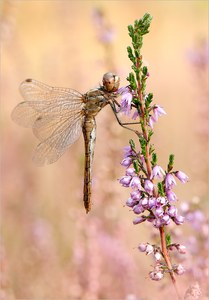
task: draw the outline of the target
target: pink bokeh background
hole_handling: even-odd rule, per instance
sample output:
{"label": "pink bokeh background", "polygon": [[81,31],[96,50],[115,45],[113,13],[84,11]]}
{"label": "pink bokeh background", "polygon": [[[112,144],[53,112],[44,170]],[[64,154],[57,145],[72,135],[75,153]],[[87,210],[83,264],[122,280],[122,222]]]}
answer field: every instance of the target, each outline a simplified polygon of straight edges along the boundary
{"label": "pink bokeh background", "polygon": [[[145,12],[149,12],[153,17],[150,33],[144,37],[143,56],[150,74],[146,91],[154,93],[155,103],[163,106],[168,115],[161,117],[155,128],[154,142],[160,165],[165,168],[170,153],[175,153],[175,166],[189,175],[190,181],[187,185],[179,184],[176,190],[179,200],[197,204],[203,210],[207,209],[206,201],[208,193],[208,130],[207,126],[208,110],[207,102],[208,90],[208,63],[207,59],[208,17],[208,1],[24,1],[1,1],[0,7],[1,17],[1,196],[1,233],[2,285],[0,297],[4,299],[84,299],[88,300],[101,299],[124,299],[128,300],[143,299],[161,299],[162,295],[173,297],[173,291],[168,280],[161,283],[152,282],[147,278],[152,260],[137,251],[137,243],[147,241],[152,242],[150,235],[151,227],[142,225],[133,226],[132,221],[134,216],[124,205],[129,192],[118,184],[118,180],[123,174],[123,169],[120,165],[123,153],[123,148],[134,135],[119,127],[109,107],[101,111],[97,117],[97,138],[93,174],[93,207],[91,213],[86,215],[82,204],[84,148],[82,137],[54,164],[39,169],[31,162],[31,153],[38,142],[32,134],[31,130],[21,128],[11,121],[10,115],[13,108],[21,99],[18,89],[21,82],[27,78],[33,78],[53,86],[71,87],[83,93],[99,85],[103,74],[112,68],[121,78],[121,86],[125,86],[130,67],[126,49],[130,42],[127,29],[127,25],[142,17]],[[106,44],[97,37],[99,33],[94,17],[94,9],[100,9],[104,15],[105,24],[113,30],[113,39]],[[182,293],[194,278],[188,273],[179,279]],[[201,280],[203,295],[207,294],[206,280]],[[189,235],[189,229],[180,228],[181,235]]]}

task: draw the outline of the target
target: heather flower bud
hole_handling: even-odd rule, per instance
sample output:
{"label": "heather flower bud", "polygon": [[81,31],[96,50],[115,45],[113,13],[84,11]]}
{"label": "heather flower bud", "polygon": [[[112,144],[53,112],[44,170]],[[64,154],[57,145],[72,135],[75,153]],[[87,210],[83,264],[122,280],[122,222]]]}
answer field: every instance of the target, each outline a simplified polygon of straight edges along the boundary
{"label": "heather flower bud", "polygon": [[142,204],[137,204],[139,205],[135,205],[133,209],[133,211],[135,214],[139,214],[143,212],[144,212],[144,208],[140,205]]}
{"label": "heather flower bud", "polygon": [[153,110],[156,121],[158,120],[158,117],[166,114],[165,110],[160,106],[159,105],[155,105],[155,106]]}
{"label": "heather flower bud", "polygon": [[171,220],[169,215],[168,214],[164,214],[162,218],[161,217],[162,222],[164,225],[168,225],[170,223],[170,219]]}
{"label": "heather flower bud", "polygon": [[177,208],[174,206],[170,206],[167,212],[168,213],[170,217],[175,217],[177,214]]}
{"label": "heather flower bud", "polygon": [[123,159],[121,163],[121,165],[125,167],[129,167],[132,163],[132,159],[129,157],[127,157]]}
{"label": "heather flower bud", "polygon": [[128,207],[132,207],[137,204],[137,201],[132,198],[128,198],[128,201],[127,199],[126,204]]}
{"label": "heather flower bud", "polygon": [[140,243],[138,247],[138,248],[140,252],[145,252],[147,247],[147,243]]}
{"label": "heather flower bud", "polygon": [[141,196],[141,192],[138,190],[131,192],[131,194],[130,195],[133,200],[138,200],[136,201],[140,200]]}
{"label": "heather flower bud", "polygon": [[148,206],[148,201],[149,201],[147,197],[144,197],[141,201],[141,205],[145,208],[149,207]]}
{"label": "heather flower bud", "polygon": [[175,201],[177,200],[177,196],[176,195],[173,191],[169,189],[169,190],[166,191],[166,194],[167,198],[170,202]]}
{"label": "heather flower bud", "polygon": [[135,154],[131,147],[132,146],[125,146],[124,149],[124,157],[126,158],[130,156],[133,156]]}
{"label": "heather flower bud", "polygon": [[135,188],[136,188],[140,189],[141,187],[141,182],[138,176],[134,176],[131,181],[130,183],[130,187]]}
{"label": "heather flower bud", "polygon": [[186,219],[182,216],[175,216],[175,218],[173,219],[176,224],[178,225],[182,225],[184,223],[184,219]]}
{"label": "heather flower bud", "polygon": [[123,93],[121,97],[121,111],[124,112],[125,115],[129,116],[131,111],[131,107],[132,99],[133,97],[128,88],[123,92]]}
{"label": "heather flower bud", "polygon": [[166,175],[165,182],[166,189],[170,189],[173,188],[174,185],[176,185],[176,182],[172,174],[169,173]]}
{"label": "heather flower bud", "polygon": [[162,271],[153,271],[149,273],[150,278],[153,280],[158,281],[162,279],[164,275]]}
{"label": "heather flower bud", "polygon": [[147,256],[148,255],[152,253],[153,253],[154,249],[152,245],[148,244],[147,243],[146,252]]}
{"label": "heather flower bud", "polygon": [[126,171],[126,176],[132,176],[136,175],[135,172],[134,168],[128,168]]}
{"label": "heather flower bud", "polygon": [[128,187],[129,187],[130,183],[132,179],[132,177],[130,176],[124,176],[118,181],[123,185],[121,186]]}
{"label": "heather flower bud", "polygon": [[133,223],[134,225],[139,224],[145,221],[146,219],[146,217],[142,216],[138,217],[133,220]]}
{"label": "heather flower bud", "polygon": [[154,117],[152,115],[149,119],[149,125],[152,130],[154,128],[154,124],[156,121]]}
{"label": "heather flower bud", "polygon": [[139,117],[139,113],[137,109],[136,109],[132,117],[133,121],[134,120],[138,117]]}
{"label": "heather flower bud", "polygon": [[189,178],[186,174],[180,171],[176,171],[178,172],[175,172],[175,176],[183,183],[184,183],[188,182]]}
{"label": "heather flower bud", "polygon": [[152,220],[152,223],[155,228],[159,228],[163,225],[161,219],[157,218],[157,219]]}
{"label": "heather flower bud", "polygon": [[157,204],[160,205],[158,204],[162,205],[165,205],[167,202],[165,198],[166,197],[158,197],[156,200]]}
{"label": "heather flower bud", "polygon": [[160,261],[162,258],[162,256],[160,252],[156,252],[154,255],[155,259],[158,261]]}
{"label": "heather flower bud", "polygon": [[162,177],[166,174],[165,173],[161,166],[156,165],[152,170],[151,177],[150,177],[151,179],[155,178],[159,179],[164,178]]}
{"label": "heather flower bud", "polygon": [[144,188],[147,193],[151,193],[153,191],[154,187],[154,185],[151,181],[147,179],[148,180],[145,180],[144,184]]}
{"label": "heather flower bud", "polygon": [[150,199],[149,197],[148,204],[148,208],[151,209],[156,205],[156,198],[152,197]]}
{"label": "heather flower bud", "polygon": [[164,211],[162,207],[158,207],[155,209],[155,213],[156,217],[161,217],[163,215]]}
{"label": "heather flower bud", "polygon": [[179,244],[176,246],[176,250],[177,249],[179,253],[184,254],[186,253],[186,247],[183,245]]}
{"label": "heather flower bud", "polygon": [[181,275],[185,273],[185,268],[180,264],[178,265],[174,268],[174,270],[177,275]]}

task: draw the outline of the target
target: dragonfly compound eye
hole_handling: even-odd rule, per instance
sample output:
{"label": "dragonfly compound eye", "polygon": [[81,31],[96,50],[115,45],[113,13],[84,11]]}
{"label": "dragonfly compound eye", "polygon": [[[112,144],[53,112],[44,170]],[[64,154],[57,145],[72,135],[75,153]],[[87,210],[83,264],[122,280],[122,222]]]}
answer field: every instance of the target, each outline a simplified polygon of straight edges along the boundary
{"label": "dragonfly compound eye", "polygon": [[110,92],[114,92],[118,90],[120,82],[120,79],[118,75],[117,77],[117,75],[110,72],[106,73],[105,73],[103,77],[103,86],[106,91]]}

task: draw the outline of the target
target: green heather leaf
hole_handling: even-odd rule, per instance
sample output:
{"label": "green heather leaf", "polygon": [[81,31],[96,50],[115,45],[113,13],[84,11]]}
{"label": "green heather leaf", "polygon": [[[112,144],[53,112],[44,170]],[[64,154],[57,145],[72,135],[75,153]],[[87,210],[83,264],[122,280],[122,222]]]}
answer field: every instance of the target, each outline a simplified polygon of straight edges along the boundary
{"label": "green heather leaf", "polygon": [[131,139],[130,138],[129,143],[130,145],[133,150],[135,150],[135,144],[133,140]]}
{"label": "green heather leaf", "polygon": [[171,235],[167,233],[166,236],[166,246],[168,247],[171,243]]}

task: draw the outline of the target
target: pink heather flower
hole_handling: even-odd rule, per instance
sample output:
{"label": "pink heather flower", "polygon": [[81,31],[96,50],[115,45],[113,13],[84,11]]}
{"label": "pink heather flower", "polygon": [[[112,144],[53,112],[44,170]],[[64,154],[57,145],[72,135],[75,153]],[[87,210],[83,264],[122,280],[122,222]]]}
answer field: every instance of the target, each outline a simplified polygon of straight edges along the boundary
{"label": "pink heather flower", "polygon": [[153,109],[153,111],[154,115],[150,116],[149,121],[149,126],[153,129],[154,122],[155,124],[158,120],[158,117],[164,115],[162,114],[166,114],[166,113],[163,108],[158,105],[155,105]]}
{"label": "pink heather flower", "polygon": [[166,189],[170,189],[173,188],[174,185],[176,185],[176,182],[172,174],[169,173],[166,175],[165,182]]}
{"label": "pink heather flower", "polygon": [[150,199],[149,197],[148,204],[148,208],[151,209],[156,205],[156,198],[152,197]]}
{"label": "pink heather flower", "polygon": [[121,186],[128,187],[129,187],[130,183],[132,179],[132,177],[130,176],[124,176],[118,181],[123,185]]}
{"label": "pink heather flower", "polygon": [[167,212],[168,213],[170,217],[174,217],[177,216],[177,208],[174,206],[170,206]]}
{"label": "pink heather flower", "polygon": [[175,193],[171,190],[167,190],[166,193],[167,198],[169,202],[176,201],[177,199],[177,197]]}
{"label": "pink heather flower", "polygon": [[140,213],[144,212],[144,208],[139,204],[137,205],[135,205],[133,209],[133,212],[136,214],[142,214]]}
{"label": "pink heather flower", "polygon": [[181,275],[185,273],[185,268],[180,264],[176,266],[174,270],[177,275]]}
{"label": "pink heather flower", "polygon": [[165,213],[164,214],[161,219],[161,220],[164,225],[168,225],[169,224],[171,220],[169,215]]}
{"label": "pink heather flower", "polygon": [[180,171],[178,171],[174,173],[177,178],[183,183],[184,183],[188,182],[189,178],[186,174]]}
{"label": "pink heather flower", "polygon": [[132,163],[132,161],[131,157],[127,157],[122,160],[121,165],[125,167],[129,167]]}
{"label": "pink heather flower", "polygon": [[144,188],[147,193],[151,193],[153,191],[154,187],[154,185],[150,180],[146,179],[144,183]]}
{"label": "pink heather flower", "polygon": [[156,261],[160,261],[162,259],[162,255],[158,252],[157,251],[154,255],[154,256],[156,260]]}
{"label": "pink heather flower", "polygon": [[167,202],[165,197],[158,197],[156,200],[156,204],[165,205]]}
{"label": "pink heather flower", "polygon": [[161,206],[156,208],[154,213],[156,217],[160,217],[163,216],[164,211],[162,207]]}
{"label": "pink heather flower", "polygon": [[149,201],[147,197],[145,197],[141,200],[141,204],[144,208],[148,208],[148,203]]}
{"label": "pink heather flower", "polygon": [[132,207],[136,205],[137,203],[138,202],[131,198],[128,198],[127,202],[126,200],[126,204],[128,207]]}
{"label": "pink heather flower", "polygon": [[133,121],[134,120],[138,117],[139,117],[139,114],[137,109],[136,109],[132,117]]}
{"label": "pink heather flower", "polygon": [[160,270],[156,271],[153,271],[149,273],[150,278],[153,280],[158,281],[162,279],[164,275],[162,271]]}
{"label": "pink heather flower", "polygon": [[132,176],[136,175],[134,168],[128,168],[126,171],[126,176]]}
{"label": "pink heather flower", "polygon": [[157,121],[159,116],[165,115],[166,113],[162,107],[158,105],[155,105],[153,109],[154,114],[155,118],[156,122]]}
{"label": "pink heather flower", "polygon": [[133,223],[134,225],[139,224],[145,221],[146,221],[146,217],[142,216],[138,217],[133,220]]}
{"label": "pink heather flower", "polygon": [[145,252],[147,247],[147,243],[140,243],[138,247],[138,248],[140,252]]}
{"label": "pink heather flower", "polygon": [[153,246],[147,243],[146,250],[146,254],[148,255],[152,253],[153,253],[154,249]]}
{"label": "pink heather flower", "polygon": [[164,174],[165,176],[165,173],[161,166],[156,165],[152,170],[151,177],[150,177],[151,179],[156,178],[160,179],[163,178]]}
{"label": "pink heather flower", "polygon": [[135,188],[136,188],[140,189],[141,187],[141,182],[139,177],[138,176],[134,176],[134,178],[133,176],[130,183],[130,187]]}
{"label": "pink heather flower", "polygon": [[186,219],[182,216],[175,216],[173,220],[174,220],[174,222],[178,225],[182,225],[184,223],[184,219]]}
{"label": "pink heather flower", "polygon": [[132,99],[133,97],[129,89],[130,88],[126,88],[126,90],[125,88],[122,94],[121,101],[121,111],[124,112],[125,115],[130,116],[131,109]]}
{"label": "pink heather flower", "polygon": [[154,124],[156,121],[154,117],[152,116],[150,116],[149,121],[149,125],[152,130],[154,128]]}
{"label": "pink heather flower", "polygon": [[177,249],[179,253],[184,254],[186,253],[186,247],[183,245],[179,244],[176,246],[176,250]]}
{"label": "pink heather flower", "polygon": [[141,196],[141,192],[138,190],[136,190],[132,192],[131,193],[130,195],[133,200],[138,201],[140,200]]}
{"label": "pink heather flower", "polygon": [[153,218],[152,223],[155,228],[159,228],[163,225],[161,220],[159,217],[158,219],[154,219]]}
{"label": "pink heather flower", "polygon": [[126,158],[130,156],[134,156],[135,154],[131,147],[132,146],[125,146],[123,150],[124,150],[124,158]]}

